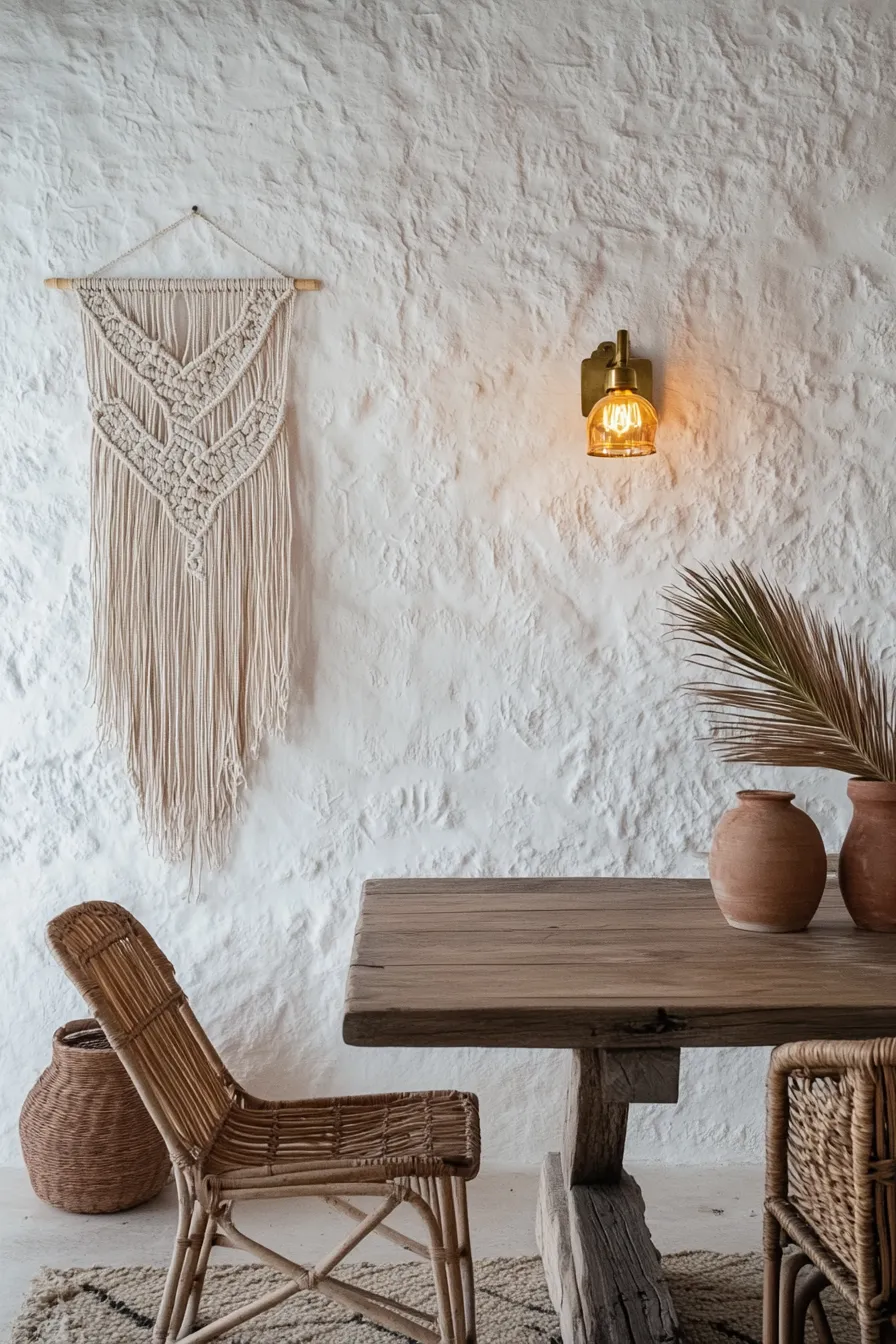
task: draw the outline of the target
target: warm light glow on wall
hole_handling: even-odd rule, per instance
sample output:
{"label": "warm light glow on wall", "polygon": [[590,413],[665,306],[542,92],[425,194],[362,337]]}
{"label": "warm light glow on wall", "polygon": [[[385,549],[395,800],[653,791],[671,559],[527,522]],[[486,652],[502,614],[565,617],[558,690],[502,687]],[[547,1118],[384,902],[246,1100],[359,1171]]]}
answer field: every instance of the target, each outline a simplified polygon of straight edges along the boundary
{"label": "warm light glow on wall", "polygon": [[582,366],[582,409],[587,419],[588,455],[601,457],[633,457],[654,454],[658,417],[650,398],[652,391],[652,368],[649,360],[630,360],[628,331],[619,330],[616,342],[604,342]]}

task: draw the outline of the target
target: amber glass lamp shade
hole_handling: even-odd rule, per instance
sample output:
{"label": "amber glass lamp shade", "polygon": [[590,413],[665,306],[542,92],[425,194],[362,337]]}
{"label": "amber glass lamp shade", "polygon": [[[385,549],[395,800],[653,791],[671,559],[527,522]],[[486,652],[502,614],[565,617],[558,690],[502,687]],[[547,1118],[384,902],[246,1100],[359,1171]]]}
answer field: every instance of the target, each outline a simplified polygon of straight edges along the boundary
{"label": "amber glass lamp shade", "polygon": [[588,455],[601,457],[637,457],[655,453],[655,438],[658,422],[656,410],[650,402],[635,391],[627,388],[613,388],[594,404],[587,421]]}

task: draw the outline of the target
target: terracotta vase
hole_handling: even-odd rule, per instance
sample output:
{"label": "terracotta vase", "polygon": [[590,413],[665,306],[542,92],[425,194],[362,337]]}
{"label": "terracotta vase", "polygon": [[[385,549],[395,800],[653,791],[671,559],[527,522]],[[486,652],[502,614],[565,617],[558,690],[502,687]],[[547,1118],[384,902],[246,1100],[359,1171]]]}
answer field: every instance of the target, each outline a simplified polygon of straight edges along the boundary
{"label": "terracotta vase", "polygon": [[767,790],[750,790],[737,793],[738,805],[723,815],[713,836],[708,869],[714,894],[726,921],[737,929],[760,932],[791,932],[805,929],[818,908],[825,886],[827,870],[825,846],[816,825],[806,813],[792,806],[793,793]]}
{"label": "terracotta vase", "polygon": [[841,849],[839,864],[839,882],[844,901],[854,922],[862,930],[896,932],[896,783],[853,778],[849,782],[846,790],[853,805],[853,815]]}

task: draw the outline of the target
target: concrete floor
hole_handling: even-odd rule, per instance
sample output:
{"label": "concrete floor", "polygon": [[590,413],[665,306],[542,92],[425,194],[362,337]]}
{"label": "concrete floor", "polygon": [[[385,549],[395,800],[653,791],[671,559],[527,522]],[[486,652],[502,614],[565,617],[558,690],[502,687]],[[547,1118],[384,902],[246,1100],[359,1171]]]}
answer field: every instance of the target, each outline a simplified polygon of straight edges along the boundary
{"label": "concrete floor", "polygon": [[[35,1199],[23,1169],[0,1169],[0,1339],[4,1339],[29,1281],[41,1266],[167,1264],[175,1217],[175,1195],[171,1185],[153,1202],[125,1214],[96,1216],[74,1215],[52,1209]],[[713,1168],[644,1166],[631,1168],[644,1193],[651,1232],[660,1252],[705,1248],[730,1252],[760,1249],[761,1239],[762,1170],[754,1165]],[[538,1169],[511,1170],[493,1167],[484,1169],[470,1187],[471,1225],[475,1256],[535,1255],[534,1212],[538,1181]],[[312,1261],[341,1239],[347,1224],[319,1201],[275,1200],[244,1206],[238,1224],[246,1232],[300,1261]],[[402,1258],[400,1248],[373,1236],[355,1254],[355,1258],[388,1262]],[[242,1258],[217,1252],[218,1260]]]}

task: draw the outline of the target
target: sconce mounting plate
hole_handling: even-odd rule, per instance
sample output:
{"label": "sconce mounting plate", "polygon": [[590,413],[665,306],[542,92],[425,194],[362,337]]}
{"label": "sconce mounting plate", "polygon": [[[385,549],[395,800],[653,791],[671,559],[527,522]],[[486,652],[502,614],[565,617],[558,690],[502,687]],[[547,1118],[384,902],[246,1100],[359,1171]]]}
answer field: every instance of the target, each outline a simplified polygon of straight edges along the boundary
{"label": "sconce mounting plate", "polygon": [[[616,345],[614,341],[607,341],[601,343],[589,358],[582,361],[581,372],[582,414],[587,417],[595,403],[605,394],[604,381],[607,370],[614,361],[616,353]],[[638,393],[652,403],[652,362],[645,358],[630,358],[629,364],[636,371],[638,384]]]}

